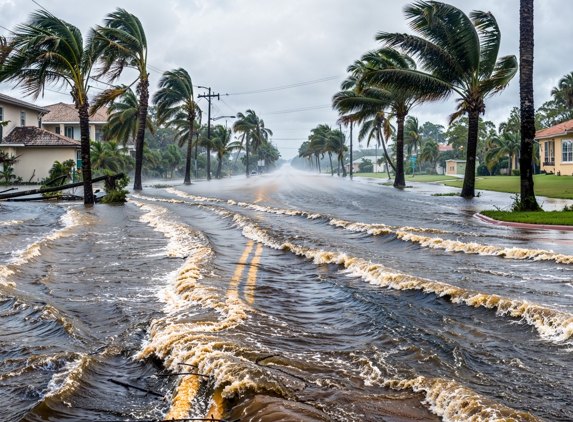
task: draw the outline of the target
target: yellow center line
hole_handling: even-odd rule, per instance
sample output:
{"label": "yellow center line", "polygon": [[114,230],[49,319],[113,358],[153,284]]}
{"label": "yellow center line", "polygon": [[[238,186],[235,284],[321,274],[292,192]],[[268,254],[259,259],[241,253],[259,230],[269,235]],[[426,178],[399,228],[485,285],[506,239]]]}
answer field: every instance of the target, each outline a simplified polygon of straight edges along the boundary
{"label": "yellow center line", "polygon": [[251,262],[246,286],[245,289],[245,298],[249,304],[254,304],[254,293],[256,281],[256,278],[258,270],[258,266],[263,249],[263,245],[259,243],[256,250],[255,254]]}
{"label": "yellow center line", "polygon": [[233,277],[231,280],[228,293],[227,294],[228,297],[235,296],[233,297],[238,297],[237,291],[239,282],[240,282],[245,266],[245,264],[252,250],[254,242],[253,240],[249,240],[243,254],[240,259],[236,269]]}

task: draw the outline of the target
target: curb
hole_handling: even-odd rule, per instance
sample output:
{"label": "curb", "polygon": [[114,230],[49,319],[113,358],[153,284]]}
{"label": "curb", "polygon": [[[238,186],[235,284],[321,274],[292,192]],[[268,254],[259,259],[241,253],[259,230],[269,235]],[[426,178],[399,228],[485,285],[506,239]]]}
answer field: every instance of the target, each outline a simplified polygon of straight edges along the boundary
{"label": "curb", "polygon": [[502,221],[496,220],[486,216],[479,213],[477,213],[473,216],[487,223],[495,225],[505,226],[517,228],[534,229],[556,230],[561,231],[573,231],[573,226],[556,225],[534,224],[527,223],[509,222]]}

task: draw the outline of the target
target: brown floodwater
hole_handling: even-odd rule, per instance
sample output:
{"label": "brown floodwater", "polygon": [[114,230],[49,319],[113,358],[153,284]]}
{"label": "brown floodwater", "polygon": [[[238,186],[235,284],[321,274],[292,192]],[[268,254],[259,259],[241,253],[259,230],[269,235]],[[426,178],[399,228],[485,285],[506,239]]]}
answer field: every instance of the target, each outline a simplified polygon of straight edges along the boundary
{"label": "brown floodwater", "polygon": [[508,194],[486,193],[470,202],[458,197],[432,197],[431,193],[449,188],[418,184],[401,192],[381,184],[382,180],[346,179],[300,172],[287,166],[274,173],[161,188],[146,187],[120,206],[5,202],[0,203],[0,408],[2,421],[119,421],[200,418],[251,421],[573,421],[573,233],[523,229],[488,226],[472,216],[478,209],[509,205]]}

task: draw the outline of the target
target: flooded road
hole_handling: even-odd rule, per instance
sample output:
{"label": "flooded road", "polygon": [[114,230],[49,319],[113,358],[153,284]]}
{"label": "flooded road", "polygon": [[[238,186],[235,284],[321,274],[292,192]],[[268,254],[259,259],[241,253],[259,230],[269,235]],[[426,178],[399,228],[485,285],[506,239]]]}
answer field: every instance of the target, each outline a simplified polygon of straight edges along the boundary
{"label": "flooded road", "polygon": [[[300,172],[286,167],[274,173],[157,189],[146,188],[124,205],[87,208],[73,204],[0,203],[0,405],[3,421],[77,421],[202,418],[251,421],[573,421],[573,233],[488,226],[472,216],[478,209],[509,205],[508,196],[491,193],[469,202],[458,197],[431,197],[433,186],[422,184],[400,192],[375,180],[349,180]],[[119,385],[117,381],[140,387],[143,391]]]}

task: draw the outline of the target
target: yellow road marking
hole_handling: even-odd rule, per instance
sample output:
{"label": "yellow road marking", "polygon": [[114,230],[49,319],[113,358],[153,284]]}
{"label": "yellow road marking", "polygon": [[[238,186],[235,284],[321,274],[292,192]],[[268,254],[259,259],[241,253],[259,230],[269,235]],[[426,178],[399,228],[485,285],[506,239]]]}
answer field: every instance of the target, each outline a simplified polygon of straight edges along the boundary
{"label": "yellow road marking", "polygon": [[259,243],[256,250],[255,254],[250,264],[247,282],[245,289],[245,295],[246,299],[249,304],[254,304],[254,293],[256,281],[256,278],[258,270],[258,266],[263,249],[263,245]]}
{"label": "yellow road marking", "polygon": [[241,279],[245,266],[245,264],[252,250],[254,242],[253,240],[249,240],[243,254],[240,259],[236,269],[233,277],[231,280],[229,290],[227,294],[228,298],[232,296],[237,297],[238,295],[237,293],[238,285]]}

